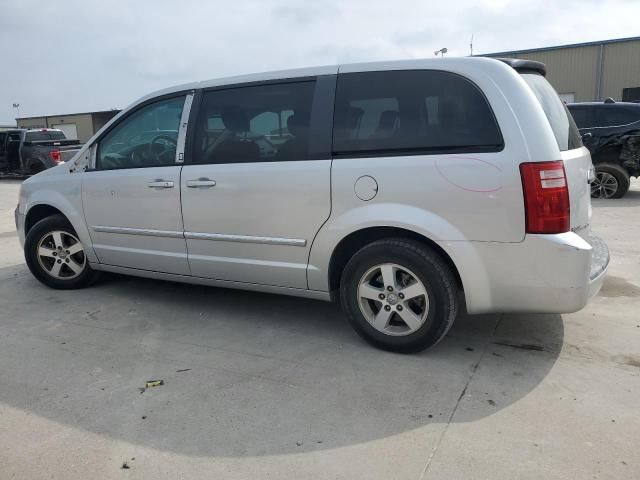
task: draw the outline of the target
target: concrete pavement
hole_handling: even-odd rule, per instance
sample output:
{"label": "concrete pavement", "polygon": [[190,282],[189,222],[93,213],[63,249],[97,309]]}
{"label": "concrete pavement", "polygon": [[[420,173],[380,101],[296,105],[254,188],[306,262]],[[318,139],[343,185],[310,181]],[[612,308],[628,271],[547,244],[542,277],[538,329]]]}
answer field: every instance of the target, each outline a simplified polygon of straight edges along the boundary
{"label": "concrete pavement", "polygon": [[[594,202],[593,228],[608,242],[613,258],[610,274],[600,295],[583,311],[568,315],[510,315],[462,316],[438,347],[419,355],[405,356],[378,351],[363,343],[349,328],[337,306],[309,300],[108,275],[94,287],[78,291],[53,291],[36,282],[25,267],[12,220],[20,182],[0,180],[0,479],[169,478],[423,479],[508,479],[639,478],[640,472],[638,399],[640,392],[640,317],[637,312],[640,291],[640,182],[635,182],[626,199]],[[165,385],[140,391],[146,380],[163,378]]]}

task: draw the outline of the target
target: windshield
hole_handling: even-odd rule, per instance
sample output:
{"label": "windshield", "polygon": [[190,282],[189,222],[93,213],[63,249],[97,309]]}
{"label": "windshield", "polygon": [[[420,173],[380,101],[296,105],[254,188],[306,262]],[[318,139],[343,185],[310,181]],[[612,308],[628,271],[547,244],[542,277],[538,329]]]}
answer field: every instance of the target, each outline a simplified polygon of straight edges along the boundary
{"label": "windshield", "polygon": [[560,150],[562,151],[580,148],[582,144],[578,129],[566,106],[560,99],[557,93],[548,81],[542,75],[536,74],[523,74],[522,76],[534,93],[543,109],[555,136]]}
{"label": "windshield", "polygon": [[25,137],[25,141],[40,141],[63,140],[67,139],[62,131],[48,130],[46,131],[37,131],[27,132]]}

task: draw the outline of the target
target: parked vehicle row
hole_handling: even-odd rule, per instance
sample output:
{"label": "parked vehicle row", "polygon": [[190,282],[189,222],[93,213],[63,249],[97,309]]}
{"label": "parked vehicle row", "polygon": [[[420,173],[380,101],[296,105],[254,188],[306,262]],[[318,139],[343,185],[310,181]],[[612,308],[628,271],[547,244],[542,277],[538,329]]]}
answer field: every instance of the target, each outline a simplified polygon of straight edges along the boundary
{"label": "parked vehicle row", "polygon": [[626,194],[630,186],[630,176],[636,177],[640,176],[640,104],[625,102],[604,101],[569,104],[568,107],[573,116],[581,134],[584,144],[590,150],[593,163],[596,169],[596,178],[591,187],[592,197],[597,198],[621,198]]}
{"label": "parked vehicle row", "polygon": [[0,173],[18,175],[33,175],[69,160],[80,150],[80,141],[67,139],[62,131],[58,129],[14,129],[0,132]]}
{"label": "parked vehicle row", "polygon": [[608,247],[590,231],[591,158],[568,111],[546,79],[544,65],[534,61],[460,58],[357,64],[248,75],[172,88],[144,97],[114,118],[69,162],[31,177],[23,183],[15,220],[29,269],[40,281],[53,288],[78,288],[91,284],[100,271],[340,301],[353,328],[370,343],[393,351],[412,352],[435,345],[451,327],[462,301],[468,312],[571,312],[581,309],[600,288],[609,263]]}

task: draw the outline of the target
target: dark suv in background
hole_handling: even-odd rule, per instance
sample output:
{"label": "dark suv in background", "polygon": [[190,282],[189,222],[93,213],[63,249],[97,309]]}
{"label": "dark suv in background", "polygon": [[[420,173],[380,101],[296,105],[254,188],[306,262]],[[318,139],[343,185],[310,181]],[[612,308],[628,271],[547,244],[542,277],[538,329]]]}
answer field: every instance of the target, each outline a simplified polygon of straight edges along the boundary
{"label": "dark suv in background", "polygon": [[591,185],[591,195],[595,198],[622,198],[627,192],[630,185],[630,176],[640,177],[640,104],[623,102],[617,102],[609,99],[604,102],[576,103],[567,105],[579,129],[584,145],[590,150],[593,163],[596,169],[596,179]]}

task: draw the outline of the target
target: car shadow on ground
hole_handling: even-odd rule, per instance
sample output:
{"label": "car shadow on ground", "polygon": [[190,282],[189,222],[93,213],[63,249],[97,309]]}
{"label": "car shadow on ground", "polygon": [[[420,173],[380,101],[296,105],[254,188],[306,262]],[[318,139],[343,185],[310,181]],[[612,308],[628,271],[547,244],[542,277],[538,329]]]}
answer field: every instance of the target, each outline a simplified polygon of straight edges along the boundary
{"label": "car shadow on ground", "polygon": [[[399,355],[376,350],[356,337],[336,305],[304,299],[109,275],[92,288],[76,291],[49,291],[32,278],[23,265],[0,269],[0,298],[10,299],[0,313],[0,357],[2,362],[0,402],[73,427],[140,445],[189,455],[235,457],[292,453],[347,446],[401,434],[432,423],[468,422],[492,415],[525,397],[544,379],[557,360],[563,341],[563,321],[559,315],[513,315],[461,316],[446,338],[435,348],[417,355]],[[164,379],[164,385],[145,389],[146,380]]]}

